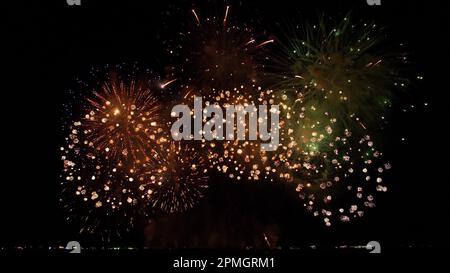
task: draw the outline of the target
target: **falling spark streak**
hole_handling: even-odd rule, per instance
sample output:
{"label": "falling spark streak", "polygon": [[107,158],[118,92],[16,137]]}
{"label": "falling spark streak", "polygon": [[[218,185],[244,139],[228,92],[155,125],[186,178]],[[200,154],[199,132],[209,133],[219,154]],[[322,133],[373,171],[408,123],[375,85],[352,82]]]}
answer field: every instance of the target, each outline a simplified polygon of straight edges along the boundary
{"label": "falling spark streak", "polygon": [[299,75],[296,75],[293,77],[297,78],[304,79],[303,77]]}
{"label": "falling spark streak", "polygon": [[275,41],[272,39],[270,40],[268,40],[263,42],[256,46],[256,48],[262,47],[263,46],[269,43],[273,43]]}
{"label": "falling spark streak", "polygon": [[375,66],[382,62],[381,58],[380,60],[379,60],[373,65]]}
{"label": "falling spark streak", "polygon": [[227,6],[226,9],[224,18],[223,23],[225,27],[226,24],[228,13],[230,6]]}
{"label": "falling spark streak", "polygon": [[162,161],[162,165],[157,172],[161,174],[162,180],[158,183],[152,183],[151,198],[152,206],[160,209],[165,212],[170,213],[185,211],[195,206],[204,195],[205,191],[208,187],[208,163],[201,153],[196,152],[194,148],[172,142],[165,151],[164,159]]}
{"label": "falling spark streak", "polygon": [[184,97],[185,100],[187,97],[188,97],[192,90],[189,90]]}
{"label": "falling spark streak", "polygon": [[245,44],[246,46],[255,42],[255,39],[251,38],[253,39],[250,40]]}
{"label": "falling spark streak", "polygon": [[170,84],[178,80],[176,79],[172,79],[174,80],[170,80],[166,82],[161,84],[160,87],[163,89]]}
{"label": "falling spark streak", "polygon": [[[232,15],[234,11],[232,6],[224,5],[218,15],[203,17],[200,20],[200,16],[205,16],[201,11],[194,8],[187,10],[191,22],[189,29],[179,32],[180,38],[169,42],[174,43],[171,47],[180,49],[180,54],[173,55],[179,65],[172,67],[178,80],[186,80],[192,88],[198,89],[197,92],[205,94],[214,92],[212,90],[231,89],[240,85],[239,82],[256,82],[260,76],[258,72],[263,65],[261,61],[265,52],[258,51],[257,45],[271,38],[264,34],[255,34],[252,29],[245,24],[241,26],[237,25]],[[184,96],[187,90],[181,95]],[[184,33],[189,33],[188,37]],[[190,56],[188,59],[184,56]],[[196,23],[196,27],[192,23]]]}
{"label": "falling spark streak", "polygon": [[363,123],[361,122],[358,123],[366,130],[367,129]]}
{"label": "falling spark streak", "polygon": [[194,9],[191,10],[196,20],[198,26],[200,26],[200,21],[198,16]]}

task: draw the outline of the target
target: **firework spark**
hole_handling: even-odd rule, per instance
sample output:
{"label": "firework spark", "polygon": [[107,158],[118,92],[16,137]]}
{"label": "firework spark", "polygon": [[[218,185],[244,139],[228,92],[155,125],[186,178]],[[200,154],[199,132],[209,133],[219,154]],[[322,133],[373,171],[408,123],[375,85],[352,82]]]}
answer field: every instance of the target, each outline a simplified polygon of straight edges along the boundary
{"label": "firework spark", "polygon": [[[306,24],[302,32],[293,34],[287,40],[277,39],[278,51],[267,56],[266,51],[276,40],[254,34],[253,28],[233,22],[231,6],[227,6],[219,16],[208,17],[193,9],[190,23],[195,26],[166,41],[167,50],[178,65],[170,68],[170,75],[164,81],[109,78],[78,102],[82,109],[80,115],[69,122],[66,127],[67,135],[61,148],[63,167],[61,178],[64,206],[82,222],[81,232],[94,233],[100,229],[109,234],[134,227],[137,219],[157,210],[167,213],[183,212],[195,206],[205,194],[208,188],[209,171],[214,169],[228,179],[251,181],[281,181],[295,188],[307,211],[322,219],[328,227],[336,220],[346,222],[363,216],[367,208],[374,207],[377,193],[387,191],[385,173],[392,167],[383,158],[383,153],[375,148],[374,132],[390,103],[394,90],[405,86],[396,66],[399,55],[386,54],[377,50],[383,39],[376,24],[353,24],[348,17],[332,27],[323,20],[317,25]],[[170,101],[184,102],[199,94],[207,105],[217,104],[224,107],[231,105],[280,105],[281,115],[279,148],[275,152],[261,150],[261,140],[240,140],[206,141],[189,145],[168,140],[170,123],[161,116],[165,109],[171,109],[156,96],[155,89],[166,92],[174,87],[179,87],[178,97]],[[273,88],[261,87],[261,75],[266,75],[259,58],[271,56],[270,74],[273,78],[263,80]],[[249,127],[244,124],[246,137],[250,134]],[[263,233],[266,244],[271,245]],[[232,134],[238,130],[234,125]]]}

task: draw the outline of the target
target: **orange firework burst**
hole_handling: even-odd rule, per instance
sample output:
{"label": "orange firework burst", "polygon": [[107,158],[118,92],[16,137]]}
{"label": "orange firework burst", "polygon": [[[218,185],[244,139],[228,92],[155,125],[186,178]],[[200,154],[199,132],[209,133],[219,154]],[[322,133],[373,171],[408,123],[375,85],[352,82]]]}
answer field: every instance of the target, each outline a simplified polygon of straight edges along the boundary
{"label": "orange firework burst", "polygon": [[[391,168],[389,163],[383,161],[382,152],[376,149],[374,142],[361,124],[361,130],[351,131],[347,129],[342,130],[337,126],[338,120],[320,106],[310,101],[306,104],[300,94],[295,100],[290,100],[282,94],[281,102],[285,123],[281,135],[281,145],[280,150],[271,162],[277,165],[277,173],[281,179],[293,183],[297,186],[296,190],[306,209],[318,217],[322,217],[325,225],[330,226],[336,219],[342,222],[348,222],[355,218],[362,217],[366,209],[374,207],[377,192],[384,192],[388,189],[385,185],[385,172]],[[351,122],[360,123],[359,118],[355,117]]]}
{"label": "orange firework burst", "polygon": [[208,164],[205,158],[196,148],[181,143],[170,142],[164,151],[164,155],[161,164],[157,167],[158,181],[153,180],[150,186],[151,190],[148,191],[152,206],[169,213],[180,212],[185,211],[195,206],[204,195],[208,185]]}

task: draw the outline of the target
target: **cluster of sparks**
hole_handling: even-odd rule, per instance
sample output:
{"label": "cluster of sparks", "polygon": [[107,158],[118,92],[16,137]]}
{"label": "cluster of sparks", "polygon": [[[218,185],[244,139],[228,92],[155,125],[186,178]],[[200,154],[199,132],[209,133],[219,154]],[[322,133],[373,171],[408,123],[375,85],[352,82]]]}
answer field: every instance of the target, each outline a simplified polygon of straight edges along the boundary
{"label": "cluster of sparks", "polygon": [[[206,151],[212,168],[232,179],[241,180],[256,181],[266,179],[273,180],[271,174],[277,171],[267,164],[268,156],[261,146],[262,140],[239,140],[235,138],[234,140],[213,141],[203,142],[202,146]],[[242,85],[231,90],[223,90],[210,92],[205,98],[206,100],[205,105],[222,105],[226,110],[229,105],[238,105],[244,108],[248,106],[267,105],[271,105],[276,104],[276,96],[273,90],[264,90],[260,87],[253,84],[249,86]],[[224,120],[224,124],[228,126],[230,122],[233,127],[232,132],[225,132],[234,136],[237,131],[237,124],[229,120]],[[238,120],[244,124],[245,131],[245,135],[249,136],[249,128],[247,125],[247,120]],[[251,118],[256,113],[247,113],[243,112]],[[260,116],[256,122],[261,123],[263,118]],[[266,122],[272,122],[265,116]],[[256,135],[260,134],[257,130]]]}
{"label": "cluster of sparks", "polygon": [[[384,173],[392,167],[376,147],[370,128],[374,117],[384,119],[385,107],[389,105],[392,89],[404,86],[386,54],[378,54],[372,50],[378,40],[376,26],[372,24],[354,25],[346,18],[330,30],[322,21],[319,25],[309,27],[286,42],[278,45],[279,51],[268,56],[273,62],[268,68],[275,68],[271,73],[275,76],[270,88],[259,87],[258,78],[261,65],[257,57],[263,48],[274,43],[274,39],[261,39],[249,27],[233,25],[229,19],[230,7],[226,6],[224,16],[203,19],[195,9],[191,10],[195,25],[192,29],[181,34],[185,45],[167,46],[169,54],[182,56],[184,61],[171,69],[171,79],[159,85],[160,90],[176,84],[180,87],[179,96],[184,100],[192,101],[194,94],[202,95],[206,105],[214,104],[223,105],[280,105],[280,144],[276,152],[261,151],[261,141],[235,140],[203,141],[197,146],[172,141],[169,137],[169,122],[161,118],[161,110],[166,107],[155,95],[150,85],[134,80],[125,81],[111,80],[89,95],[83,103],[83,115],[68,125],[69,133],[61,150],[64,168],[62,176],[64,192],[84,204],[88,212],[83,217],[90,232],[99,226],[99,218],[89,214],[103,211],[106,218],[113,214],[125,217],[131,226],[137,215],[148,215],[151,208],[170,213],[185,211],[195,206],[208,189],[209,171],[216,171],[233,180],[283,182],[292,184],[307,211],[323,219],[325,225],[330,226],[334,219],[344,222],[363,216],[366,209],[375,206],[376,193],[386,191]],[[66,202],[68,207],[75,206],[70,202]]]}
{"label": "cluster of sparks", "polygon": [[[175,144],[167,137],[168,131],[160,116],[161,106],[150,86],[135,80],[124,81],[116,79],[110,79],[86,99],[80,119],[68,123],[68,135],[65,139],[65,145],[60,148],[62,154],[61,159],[63,163],[62,181],[64,196],[62,200],[75,217],[81,215],[83,225],[81,232],[93,232],[102,225],[101,218],[124,217],[125,222],[119,220],[126,230],[134,226],[137,217],[147,216],[153,207],[166,212],[176,212],[185,210],[193,206],[203,194],[203,189],[207,187],[207,176],[202,159],[188,148],[176,148]],[[84,208],[81,212],[77,208]]]}
{"label": "cluster of sparks", "polygon": [[110,157],[133,164],[138,165],[145,162],[149,162],[155,153],[154,148],[167,140],[162,136],[163,130],[160,126],[158,117],[161,106],[152,94],[150,90],[133,80],[129,84],[115,81],[103,85],[100,91],[93,91],[93,98],[87,99],[90,110],[80,122],[73,124],[81,127],[87,137],[86,141],[88,144],[104,154],[106,158]]}

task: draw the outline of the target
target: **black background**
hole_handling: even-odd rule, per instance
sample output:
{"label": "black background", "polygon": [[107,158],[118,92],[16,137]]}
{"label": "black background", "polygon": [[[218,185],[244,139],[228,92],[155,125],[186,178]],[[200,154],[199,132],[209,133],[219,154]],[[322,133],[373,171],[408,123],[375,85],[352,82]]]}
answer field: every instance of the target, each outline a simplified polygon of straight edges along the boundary
{"label": "black background", "polygon": [[[59,181],[60,163],[58,151],[62,139],[60,106],[67,100],[66,91],[78,77],[95,65],[138,62],[162,74],[165,63],[162,43],[158,35],[165,24],[176,29],[180,16],[190,16],[189,11],[192,6],[208,7],[208,2],[186,1],[82,1],[81,7],[69,6],[63,0],[43,3],[31,2],[19,2],[7,12],[7,39],[2,42],[12,46],[6,52],[6,79],[1,91],[2,116],[1,137],[3,152],[1,179],[1,226],[0,245],[7,246],[29,245],[35,246],[64,245],[68,240],[79,239],[77,228],[68,225],[59,203]],[[381,6],[368,6],[365,1],[279,1],[229,1],[240,20],[246,22],[256,18],[269,28],[275,21],[282,21],[297,11],[313,18],[319,13],[341,16],[352,10],[357,17],[375,21],[381,25],[386,25],[393,36],[407,44],[418,74],[426,76],[424,82],[417,87],[411,99],[418,105],[417,110],[404,116],[397,111],[393,119],[394,130],[390,132],[391,146],[387,152],[394,167],[390,190],[378,203],[378,207],[357,223],[327,229],[319,221],[304,213],[301,207],[285,197],[283,188],[263,188],[252,185],[232,186],[219,182],[211,189],[212,193],[196,210],[180,217],[178,221],[188,233],[203,226],[205,222],[227,222],[231,236],[243,230],[238,237],[252,232],[251,216],[262,222],[277,224],[281,231],[280,244],[284,246],[319,244],[357,243],[378,240],[387,248],[404,248],[409,245],[419,248],[441,247],[448,236],[443,232],[447,230],[448,177],[445,157],[448,156],[448,107],[446,103],[448,60],[448,19],[445,14],[449,4],[426,1],[383,1]],[[203,211],[208,205],[213,212],[211,218],[202,219]],[[145,238],[136,237],[127,242],[132,245],[140,244]],[[421,106],[425,100],[430,104],[427,108]],[[214,5],[220,7],[223,1],[216,1]],[[401,137],[407,137],[407,142],[400,141]],[[167,14],[168,9],[175,14]]]}

